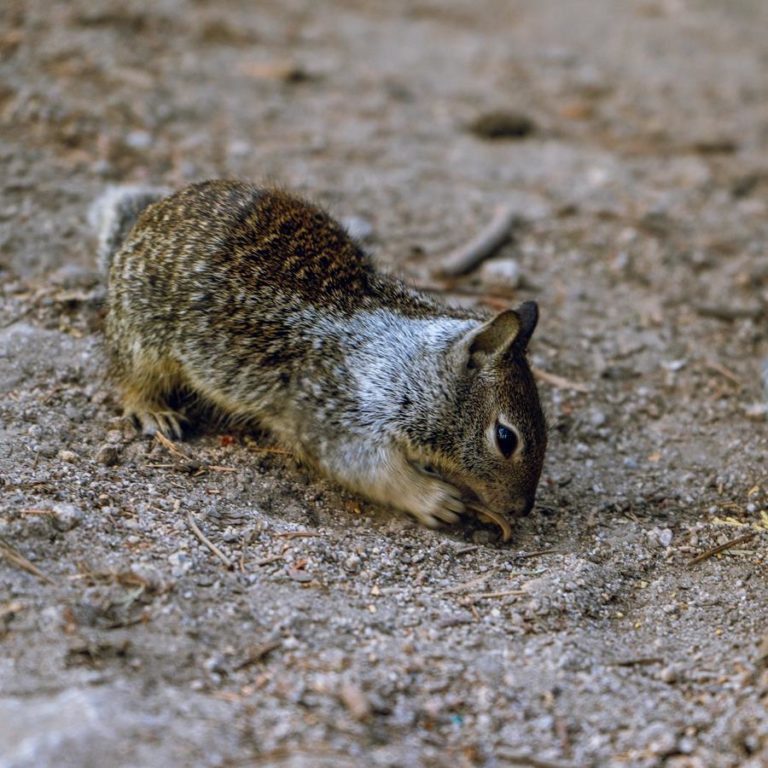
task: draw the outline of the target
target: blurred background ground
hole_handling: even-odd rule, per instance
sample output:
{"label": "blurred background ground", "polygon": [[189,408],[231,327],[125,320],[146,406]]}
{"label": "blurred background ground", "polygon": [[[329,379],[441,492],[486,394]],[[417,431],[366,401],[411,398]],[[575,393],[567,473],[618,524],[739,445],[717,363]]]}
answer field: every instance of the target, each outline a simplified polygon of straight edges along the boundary
{"label": "blurred background ground", "polygon": [[[761,766],[768,763],[766,604],[768,279],[768,6],[758,0],[540,0],[452,2],[123,2],[4,0],[0,19],[0,766],[505,766]],[[499,203],[519,206],[521,222],[495,264],[461,281],[449,299],[491,306],[535,298],[543,315],[531,355],[537,367],[566,381],[541,382],[552,431],[537,512],[517,525],[509,546],[480,524],[434,532],[345,494],[268,449],[269,438],[210,430],[174,450],[139,437],[123,424],[105,370],[100,338],[103,289],[85,216],[89,204],[109,183],[150,182],[175,186],[219,175],[280,182],[318,200],[359,228],[377,261],[415,283],[427,284],[437,258],[481,229]],[[229,571],[194,534],[189,517],[235,566]],[[508,136],[493,137],[491,114],[502,111]]]}

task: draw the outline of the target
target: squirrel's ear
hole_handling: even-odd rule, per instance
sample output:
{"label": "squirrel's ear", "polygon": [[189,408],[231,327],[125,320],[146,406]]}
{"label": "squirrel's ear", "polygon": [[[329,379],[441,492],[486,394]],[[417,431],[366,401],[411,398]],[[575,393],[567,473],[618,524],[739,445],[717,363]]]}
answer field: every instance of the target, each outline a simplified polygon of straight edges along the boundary
{"label": "squirrel's ear", "polygon": [[515,311],[520,321],[520,330],[514,344],[524,352],[526,350],[531,337],[537,325],[539,316],[538,306],[536,302],[532,301],[528,301],[521,304]]}
{"label": "squirrel's ear", "polygon": [[538,322],[538,308],[536,302],[525,302],[516,310],[504,310],[493,318],[465,336],[462,345],[466,351],[468,368],[480,367],[488,358],[502,356],[512,351],[524,352]]}

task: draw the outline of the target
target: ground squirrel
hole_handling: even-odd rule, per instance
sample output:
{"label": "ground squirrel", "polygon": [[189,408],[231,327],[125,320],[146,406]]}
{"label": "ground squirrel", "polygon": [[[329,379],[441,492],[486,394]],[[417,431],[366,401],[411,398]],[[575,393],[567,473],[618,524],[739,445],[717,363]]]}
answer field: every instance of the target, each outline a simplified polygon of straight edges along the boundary
{"label": "ground squirrel", "polygon": [[342,485],[373,500],[408,512],[429,527],[456,522],[467,509],[496,522],[509,538],[508,516],[527,512],[533,503],[546,448],[546,426],[525,350],[539,318],[536,303],[528,302],[489,318],[475,312],[444,306],[377,270],[358,245],[324,210],[284,192],[232,181],[211,181],[193,185],[171,195],[145,189],[117,188],[99,203],[101,257],[108,276],[107,342],[112,376],[119,386],[125,411],[147,432],[181,438],[184,415],[171,409],[169,397],[178,390],[193,393],[228,416],[248,419],[271,431],[284,447]]}

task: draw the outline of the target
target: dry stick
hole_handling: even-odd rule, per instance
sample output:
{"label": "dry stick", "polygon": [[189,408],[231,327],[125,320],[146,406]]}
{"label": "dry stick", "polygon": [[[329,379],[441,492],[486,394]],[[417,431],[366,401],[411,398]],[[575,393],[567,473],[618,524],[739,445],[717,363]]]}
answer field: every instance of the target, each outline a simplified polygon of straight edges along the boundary
{"label": "dry stick", "polygon": [[0,554],[4,556],[10,563],[27,572],[39,578],[49,584],[54,584],[53,580],[46,575],[2,537],[0,537]]}
{"label": "dry stick", "polygon": [[589,386],[583,383],[575,382],[560,376],[543,370],[532,365],[531,369],[535,377],[557,388],[562,389],[570,390],[587,394],[590,390]]}
{"label": "dry stick", "polygon": [[190,528],[195,536],[217,557],[223,562],[227,569],[232,570],[234,566],[233,562],[212,542],[205,536],[195,522],[190,511],[187,511],[187,520]]}
{"label": "dry stick", "polygon": [[494,598],[498,598],[508,596],[519,596],[528,594],[526,590],[518,589],[512,589],[510,590],[506,590],[491,592],[468,593],[462,596],[473,599]]}
{"label": "dry stick", "polygon": [[528,768],[572,768],[573,764],[542,759],[525,754],[516,753],[504,750],[498,750],[498,756],[511,765],[524,766]]}
{"label": "dry stick", "polygon": [[263,558],[255,562],[255,566],[262,566],[266,565],[283,560],[284,556],[283,553],[279,555],[275,555]]}
{"label": "dry stick", "polygon": [[706,361],[706,367],[714,372],[718,373],[722,376],[741,388],[742,383],[738,375],[722,364],[715,361]]}
{"label": "dry stick", "polygon": [[233,667],[235,671],[239,671],[264,659],[270,653],[281,646],[281,641],[275,640],[266,642],[251,649],[246,658]]}
{"label": "dry stick", "polygon": [[441,265],[438,269],[437,274],[443,277],[457,277],[468,273],[486,259],[493,255],[509,238],[512,227],[519,217],[514,206],[504,205],[499,207],[490,223],[468,243],[451,252],[444,257]]}
{"label": "dry stick", "polygon": [[496,573],[495,569],[485,574],[458,585],[441,590],[440,594],[452,594],[462,592],[480,584]]}
{"label": "dry stick", "polygon": [[722,552],[733,547],[751,540],[757,535],[757,531],[753,531],[735,538],[708,550],[691,559],[687,565],[693,566]]}

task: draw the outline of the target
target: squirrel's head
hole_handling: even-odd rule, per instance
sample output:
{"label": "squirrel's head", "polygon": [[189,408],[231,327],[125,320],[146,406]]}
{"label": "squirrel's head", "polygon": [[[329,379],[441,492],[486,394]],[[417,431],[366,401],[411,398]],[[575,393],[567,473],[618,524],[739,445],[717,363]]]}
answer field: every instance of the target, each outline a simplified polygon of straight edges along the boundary
{"label": "squirrel's head", "polygon": [[484,508],[505,519],[526,513],[532,508],[543,464],[547,440],[547,429],[534,378],[526,358],[527,347],[538,320],[538,308],[535,302],[525,302],[516,309],[503,311],[454,342],[447,355],[457,387],[451,397],[449,421],[443,455],[447,460],[444,465],[438,460],[433,467],[466,492],[471,507],[474,496],[478,512]]}

